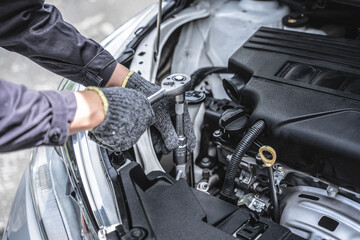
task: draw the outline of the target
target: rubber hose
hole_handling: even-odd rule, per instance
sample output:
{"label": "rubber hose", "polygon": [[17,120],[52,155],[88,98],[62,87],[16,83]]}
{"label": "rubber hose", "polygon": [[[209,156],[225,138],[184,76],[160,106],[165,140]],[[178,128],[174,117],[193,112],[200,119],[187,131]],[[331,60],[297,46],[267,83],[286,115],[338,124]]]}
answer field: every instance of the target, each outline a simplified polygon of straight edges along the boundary
{"label": "rubber hose", "polygon": [[246,152],[258,136],[262,133],[265,128],[265,123],[263,120],[259,120],[253,124],[253,125],[246,133],[236,148],[227,167],[225,178],[220,195],[220,198],[229,202],[234,202],[236,198],[235,197],[233,192],[234,188],[235,180],[240,163]]}
{"label": "rubber hose", "polygon": [[197,70],[191,74],[191,85],[190,89],[193,90],[194,90],[197,85],[201,83],[202,80],[206,77],[211,74],[218,73],[228,73],[228,71],[227,67],[205,67]]}

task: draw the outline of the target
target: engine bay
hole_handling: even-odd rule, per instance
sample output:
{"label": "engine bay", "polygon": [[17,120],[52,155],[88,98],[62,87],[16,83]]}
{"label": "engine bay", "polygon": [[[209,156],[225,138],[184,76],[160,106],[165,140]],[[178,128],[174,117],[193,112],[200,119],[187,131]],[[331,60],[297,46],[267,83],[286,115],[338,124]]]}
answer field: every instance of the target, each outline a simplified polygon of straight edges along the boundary
{"label": "engine bay", "polygon": [[[188,23],[170,37],[164,47],[156,78],[158,82],[169,73],[185,73],[191,75],[191,90],[185,93],[197,138],[197,146],[187,170],[193,174],[192,179],[175,181],[176,176],[171,156],[157,156],[165,172],[143,170],[133,162],[119,168],[122,185],[128,204],[132,224],[143,228],[148,237],[154,236],[158,239],[269,239],[360,239],[360,177],[358,170],[360,163],[360,48],[358,26],[359,8],[349,3],[327,2],[323,7],[320,1],[263,1],[244,0],[240,1],[196,1],[193,8],[205,8],[211,12],[209,17]],[[144,54],[136,57],[134,62],[141,62]]]}
{"label": "engine bay", "polygon": [[[269,28],[260,28],[246,43],[231,56],[227,71],[235,73],[231,77],[223,79],[223,86],[231,100],[208,98],[205,102],[204,122],[202,126],[200,148],[196,163],[202,170],[201,177],[197,184],[197,189],[216,196],[220,193],[220,198],[239,206],[243,206],[260,215],[271,216],[274,221],[289,228],[298,235],[306,239],[356,239],[359,234],[359,182],[357,171],[358,166],[359,122],[359,79],[357,61],[350,61],[357,58],[360,54],[353,46],[360,46],[357,41],[337,39],[311,34],[294,32]],[[258,152],[259,147],[268,145],[276,149],[277,162],[270,166],[274,169],[269,173]],[[233,159],[240,154],[242,144],[260,120],[266,125],[242,154],[238,162]],[[224,190],[229,170],[233,166],[235,171],[230,181],[234,182],[228,190]],[[330,58],[337,51],[338,55],[345,54],[342,58]],[[271,187],[279,198],[272,197]],[[274,207],[274,201],[279,201],[280,207]]]}

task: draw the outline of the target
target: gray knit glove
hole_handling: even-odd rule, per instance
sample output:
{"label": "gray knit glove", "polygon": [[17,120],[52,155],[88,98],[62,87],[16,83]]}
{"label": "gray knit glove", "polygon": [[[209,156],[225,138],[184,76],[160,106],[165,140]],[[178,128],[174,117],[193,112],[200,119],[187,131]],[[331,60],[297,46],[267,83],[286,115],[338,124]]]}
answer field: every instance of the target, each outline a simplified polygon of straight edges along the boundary
{"label": "gray knit glove", "polygon": [[[167,154],[171,151],[178,147],[178,137],[175,130],[174,126],[176,114],[175,113],[175,102],[174,97],[165,97],[152,105],[155,115],[156,120],[154,126],[156,130],[152,132],[152,138],[154,146],[155,151],[158,153],[162,152],[163,154]],[[158,91],[161,87],[146,80],[137,73],[133,73],[126,84],[126,88],[129,88],[137,90],[143,93],[148,97]],[[184,131],[187,138],[187,145],[188,151],[192,152],[195,147],[196,140],[189,113],[186,108],[184,119],[185,126]]]}
{"label": "gray knit glove", "polygon": [[108,103],[108,109],[104,121],[99,126],[88,132],[89,138],[102,146],[111,150],[124,151],[130,149],[138,140],[148,127],[154,123],[155,116],[151,106],[144,94],[135,90],[118,87],[111,88],[99,88],[104,94]]}

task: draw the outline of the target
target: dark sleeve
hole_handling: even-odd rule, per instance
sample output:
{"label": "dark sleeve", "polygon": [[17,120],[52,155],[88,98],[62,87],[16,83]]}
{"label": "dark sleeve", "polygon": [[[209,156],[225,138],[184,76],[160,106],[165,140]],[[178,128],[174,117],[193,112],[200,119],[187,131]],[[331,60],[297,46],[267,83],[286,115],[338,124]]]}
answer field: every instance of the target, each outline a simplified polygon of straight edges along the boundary
{"label": "dark sleeve", "polygon": [[24,86],[14,84],[0,80],[0,152],[6,152],[42,145],[63,145],[66,141],[69,135],[69,124],[74,118],[77,106],[75,97],[73,92],[66,91],[62,92],[58,91],[37,91],[29,89]]}
{"label": "dark sleeve", "polygon": [[116,66],[116,62],[110,53],[105,50],[96,42],[83,36],[71,25],[63,20],[61,14],[57,8],[51,5],[46,4],[41,0],[0,0],[0,46],[23,55],[42,66],[51,71],[62,76],[77,82],[86,86],[105,86],[112,74]]}

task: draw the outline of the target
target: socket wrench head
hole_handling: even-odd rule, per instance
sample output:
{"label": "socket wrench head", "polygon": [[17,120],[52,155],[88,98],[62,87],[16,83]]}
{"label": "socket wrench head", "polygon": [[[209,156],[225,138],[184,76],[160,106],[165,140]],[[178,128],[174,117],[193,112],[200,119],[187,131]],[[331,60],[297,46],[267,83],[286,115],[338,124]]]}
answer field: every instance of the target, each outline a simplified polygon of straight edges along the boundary
{"label": "socket wrench head", "polygon": [[162,80],[161,86],[164,90],[165,88],[165,96],[174,96],[179,95],[185,93],[185,92],[190,85],[190,76],[183,74],[173,74]]}
{"label": "socket wrench head", "polygon": [[184,94],[186,90],[190,87],[190,80],[191,80],[190,76],[189,76],[185,74],[173,74],[163,79],[161,84],[161,88],[159,91],[148,97],[149,102],[152,104],[156,102],[162,98],[166,96],[175,96],[179,95]]}

